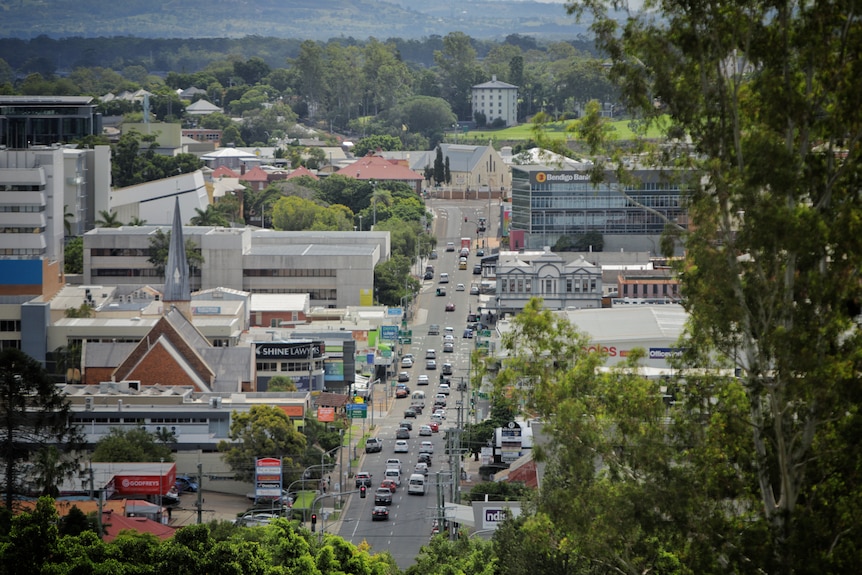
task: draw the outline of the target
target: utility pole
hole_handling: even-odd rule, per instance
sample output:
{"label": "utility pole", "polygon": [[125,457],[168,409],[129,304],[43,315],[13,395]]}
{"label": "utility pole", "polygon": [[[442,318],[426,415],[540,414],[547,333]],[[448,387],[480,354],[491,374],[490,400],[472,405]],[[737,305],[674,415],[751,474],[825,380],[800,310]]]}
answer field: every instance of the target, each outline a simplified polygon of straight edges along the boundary
{"label": "utility pole", "polygon": [[203,486],[202,463],[197,463],[198,486],[196,507],[197,509],[197,524],[202,524],[202,520]]}

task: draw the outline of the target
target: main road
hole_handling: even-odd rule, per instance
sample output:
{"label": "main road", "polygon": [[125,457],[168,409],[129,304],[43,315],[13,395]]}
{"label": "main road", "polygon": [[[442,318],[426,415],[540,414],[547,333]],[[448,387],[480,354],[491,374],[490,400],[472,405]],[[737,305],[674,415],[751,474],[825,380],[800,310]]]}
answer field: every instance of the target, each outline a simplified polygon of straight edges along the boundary
{"label": "main road", "polygon": [[[412,344],[403,348],[403,353],[412,353],[415,358],[414,367],[402,370],[410,373],[409,388],[426,392],[426,408],[418,418],[409,420],[414,425],[409,440],[409,453],[394,453],[395,433],[411,400],[397,399],[389,413],[377,420],[377,436],[383,440],[383,452],[363,455],[359,470],[372,473],[372,485],[365,500],[353,494],[342,513],[337,534],[355,544],[366,542],[376,551],[390,551],[401,570],[413,565],[422,545],[428,544],[434,519],[438,513],[438,495],[443,494],[446,503],[451,502],[452,471],[445,451],[444,430],[456,425],[461,394],[457,391],[457,383],[468,380],[469,358],[475,339],[464,338],[468,310],[476,310],[478,297],[469,295],[470,282],[478,282],[480,276],[472,274],[473,265],[481,261],[476,255],[476,224],[480,218],[487,218],[489,234],[496,228],[487,203],[477,201],[448,204],[443,200],[434,200],[435,226],[439,258],[428,262],[435,266],[435,279],[424,281],[417,299],[410,327],[413,331]],[[374,505],[374,491],[381,483],[388,458],[400,458],[402,466],[402,484],[394,494],[388,521],[372,521],[371,512]],[[429,423],[435,396],[438,392],[441,369],[445,362],[453,365],[452,388],[447,402],[446,417],[439,431],[430,437],[419,437],[419,426]],[[425,496],[408,495],[406,483],[417,462],[419,447],[423,440],[431,440],[435,448],[428,477],[428,487]],[[458,270],[458,252],[445,252],[445,245],[451,241],[459,249],[461,237],[471,237],[473,243],[466,270]],[[446,327],[451,327],[454,337],[454,352],[443,354],[443,339]],[[428,349],[436,350],[437,370],[427,370],[425,356]],[[440,326],[440,335],[428,335],[428,328],[432,323]],[[420,374],[428,375],[429,386],[416,386]],[[449,273],[449,284],[439,284],[441,272]],[[436,296],[438,286],[446,289],[446,296]],[[454,304],[455,311],[445,311],[446,304]],[[456,290],[459,283],[464,285],[464,291]],[[348,484],[345,489],[354,489],[353,484]],[[470,404],[464,395],[464,405]]]}

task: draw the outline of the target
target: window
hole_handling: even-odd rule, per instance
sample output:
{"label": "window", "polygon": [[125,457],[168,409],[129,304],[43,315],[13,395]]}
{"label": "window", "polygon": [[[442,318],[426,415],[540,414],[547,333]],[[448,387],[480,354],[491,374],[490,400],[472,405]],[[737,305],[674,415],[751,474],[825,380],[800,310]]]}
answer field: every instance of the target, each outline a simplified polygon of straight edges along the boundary
{"label": "window", "polygon": [[597,284],[596,279],[591,279],[590,282],[590,286],[591,292],[595,292],[597,288]]}
{"label": "window", "polygon": [[524,282],[523,278],[519,278],[517,281],[517,292],[519,293],[523,293],[524,291]]}
{"label": "window", "polygon": [[573,289],[573,283],[571,278],[567,278],[566,281],[566,292],[568,293],[572,293]]}
{"label": "window", "polygon": [[530,293],[531,291],[531,279],[525,279],[525,291],[526,293]]}
{"label": "window", "polygon": [[546,279],[545,282],[545,286],[544,293],[550,294],[554,293],[553,284],[553,280],[551,279]]}

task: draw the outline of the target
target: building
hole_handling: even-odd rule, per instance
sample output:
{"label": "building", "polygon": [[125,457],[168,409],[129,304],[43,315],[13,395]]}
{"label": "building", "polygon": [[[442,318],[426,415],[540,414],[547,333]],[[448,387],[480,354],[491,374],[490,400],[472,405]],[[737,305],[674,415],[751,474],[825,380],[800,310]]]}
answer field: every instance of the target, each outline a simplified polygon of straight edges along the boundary
{"label": "building", "polygon": [[195,214],[195,210],[205,211],[210,202],[202,170],[197,171],[111,190],[108,210],[115,213],[119,222],[127,222],[137,219],[152,225],[169,223],[174,213],[174,204],[178,200],[182,213]]}
{"label": "building", "polygon": [[658,268],[656,269],[618,271],[616,297],[613,301],[613,305],[653,303],[679,303],[681,296],[679,280],[670,268]]}
{"label": "building", "polygon": [[545,246],[554,246],[560,238],[581,236],[591,232],[601,234],[605,251],[647,251],[657,254],[661,236],[668,223],[685,228],[687,224],[687,213],[684,207],[680,183],[665,171],[649,169],[634,169],[629,173],[635,183],[622,185],[612,170],[606,171],[602,183],[592,183],[590,169],[576,170],[561,170],[551,165],[512,165],[512,215],[510,235],[514,235],[516,231],[523,234],[526,249],[539,249]]}
{"label": "building", "polygon": [[0,95],[0,148],[25,149],[35,146],[47,146],[77,142],[88,136],[98,135],[102,133],[101,114],[96,112],[96,103],[92,97],[86,96],[16,96]]}
{"label": "building", "polygon": [[495,307],[498,312],[498,317],[505,314],[517,314],[532,297],[542,298],[544,307],[551,310],[560,310],[576,308],[600,308],[602,304],[602,278],[601,269],[582,258],[566,263],[561,256],[546,249],[541,252],[500,252],[496,268],[496,286]]}
{"label": "building", "polygon": [[[311,306],[343,308],[352,305],[368,305],[373,297],[373,278],[375,265],[390,256],[389,232],[287,232],[244,228],[196,227],[185,226],[183,235],[199,247],[204,263],[190,271],[191,288],[207,290],[220,287],[253,293],[292,294],[309,294]],[[84,235],[84,283],[96,285],[137,285],[162,282],[161,276],[150,262],[150,238],[161,227],[146,225],[115,228],[97,228]]]}
{"label": "building", "polygon": [[518,87],[501,81],[497,81],[496,75],[492,75],[492,80],[472,87],[471,96],[473,119],[478,114],[484,115],[487,124],[490,125],[500,119],[506,127],[518,124],[517,112],[518,94]]}
{"label": "building", "polygon": [[397,161],[388,160],[378,155],[368,155],[338,170],[338,174],[364,181],[389,182],[400,182],[409,185],[417,194],[421,194],[424,176],[414,171]]}

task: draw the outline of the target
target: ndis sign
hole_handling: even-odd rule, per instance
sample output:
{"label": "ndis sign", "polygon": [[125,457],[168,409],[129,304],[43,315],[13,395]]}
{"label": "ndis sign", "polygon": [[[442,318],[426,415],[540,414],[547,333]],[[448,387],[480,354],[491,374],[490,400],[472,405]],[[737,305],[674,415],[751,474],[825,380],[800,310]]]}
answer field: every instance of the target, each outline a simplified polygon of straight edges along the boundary
{"label": "ndis sign", "polygon": [[519,516],[521,512],[520,503],[516,502],[474,502],[474,509],[477,503],[481,503],[480,508],[476,514],[479,516],[475,522],[477,529],[496,529],[508,515],[515,517]]}

